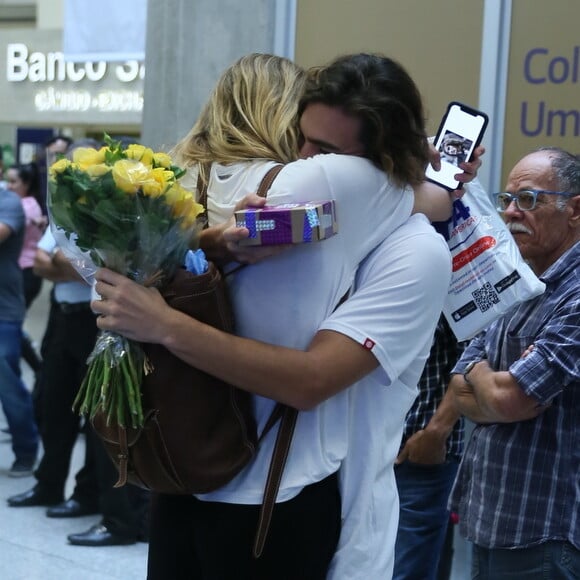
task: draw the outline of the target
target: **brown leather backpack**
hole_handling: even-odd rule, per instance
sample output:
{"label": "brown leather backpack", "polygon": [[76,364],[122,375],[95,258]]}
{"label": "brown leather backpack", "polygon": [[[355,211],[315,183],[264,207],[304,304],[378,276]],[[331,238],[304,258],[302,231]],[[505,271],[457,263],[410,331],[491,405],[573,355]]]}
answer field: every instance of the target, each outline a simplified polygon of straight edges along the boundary
{"label": "brown leather backpack", "polygon": [[[232,479],[248,462],[255,452],[257,441],[250,394],[234,387],[185,363],[162,346],[154,344],[142,344],[151,370],[143,379],[141,390],[145,419],[142,429],[124,428],[114,424],[107,426],[103,416],[99,414],[93,418],[93,425],[119,470],[119,485],[129,482],[154,491],[171,494],[202,493],[217,489]],[[226,332],[233,332],[233,317],[224,281],[216,267],[212,264],[204,275],[193,275],[181,269],[162,293],[169,306]]]}

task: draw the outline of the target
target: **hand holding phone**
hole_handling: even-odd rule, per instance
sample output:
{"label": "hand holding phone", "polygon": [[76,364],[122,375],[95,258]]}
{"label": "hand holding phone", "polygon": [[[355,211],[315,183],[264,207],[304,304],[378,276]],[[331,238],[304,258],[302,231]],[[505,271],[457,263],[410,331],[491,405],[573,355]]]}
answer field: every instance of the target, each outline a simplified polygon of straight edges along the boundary
{"label": "hand holding phone", "polygon": [[440,154],[441,168],[438,172],[429,164],[426,171],[426,178],[450,191],[458,189],[462,184],[453,177],[460,172],[459,166],[462,162],[470,160],[474,149],[480,144],[488,122],[488,116],[484,113],[459,102],[450,102],[437,132],[433,145]]}

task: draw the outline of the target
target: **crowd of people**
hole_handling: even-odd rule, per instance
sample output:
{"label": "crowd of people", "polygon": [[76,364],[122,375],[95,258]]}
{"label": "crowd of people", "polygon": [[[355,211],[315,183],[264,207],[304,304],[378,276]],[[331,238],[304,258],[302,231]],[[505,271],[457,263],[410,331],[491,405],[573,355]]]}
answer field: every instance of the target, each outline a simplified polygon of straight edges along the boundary
{"label": "crowd of people", "polygon": [[[350,54],[308,72],[280,57],[253,53],[225,70],[191,131],[172,150],[176,161],[187,169],[190,187],[202,182],[207,192],[207,226],[199,240],[208,257],[222,265],[234,262],[249,264],[228,277],[236,318],[236,335],[221,332],[169,307],[155,288],[141,286],[105,268],[97,272],[95,290],[101,299],[90,302],[90,290],[57,247],[36,208],[25,219],[24,199],[35,194],[22,169],[14,172],[0,198],[0,260],[6,275],[0,283],[0,395],[15,454],[11,475],[30,476],[37,463],[39,432],[44,452],[34,472],[35,486],[7,500],[10,507],[46,506],[48,518],[102,513],[102,522],[67,539],[74,545],[105,546],[149,539],[148,578],[437,579],[450,575],[444,549],[451,511],[457,515],[461,534],[473,544],[472,577],[492,580],[517,577],[563,579],[580,578],[579,489],[580,326],[579,321],[580,157],[552,146],[525,155],[510,172],[505,191],[495,197],[520,253],[546,285],[545,293],[516,306],[468,343],[458,343],[441,313],[452,271],[448,245],[429,223],[448,219],[453,199],[468,189],[480,166],[483,147],[457,169],[464,189],[451,193],[423,179],[427,163],[438,164],[438,153],[429,148],[421,95],[405,68],[385,55]],[[116,472],[96,435],[70,409],[98,329],[115,331],[137,341],[161,344],[181,360],[252,394],[259,430],[263,429],[277,401],[300,410],[262,555],[254,558],[251,550],[277,430],[276,426],[261,441],[255,459],[225,486],[206,494],[179,496],[113,487]],[[335,199],[339,233],[320,243],[273,250],[238,245],[249,232],[232,224],[233,209],[266,203],[254,195],[263,176],[276,164],[284,164],[268,193],[268,204]],[[54,284],[34,399],[20,378],[21,334],[26,307],[23,268]],[[81,428],[86,434],[86,457],[71,498],[63,497],[72,448]],[[35,248],[32,265],[18,262],[25,238]],[[464,452],[463,416],[476,425]],[[26,234],[28,220],[40,231]]]}

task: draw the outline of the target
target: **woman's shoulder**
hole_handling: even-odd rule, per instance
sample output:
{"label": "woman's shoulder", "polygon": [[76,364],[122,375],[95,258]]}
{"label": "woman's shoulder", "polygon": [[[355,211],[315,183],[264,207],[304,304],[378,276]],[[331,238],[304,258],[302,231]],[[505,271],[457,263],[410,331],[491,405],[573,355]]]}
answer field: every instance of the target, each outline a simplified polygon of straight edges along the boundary
{"label": "woman's shoulder", "polygon": [[40,206],[38,202],[33,196],[28,196],[21,199],[22,206],[27,216],[38,217],[42,216],[42,211]]}

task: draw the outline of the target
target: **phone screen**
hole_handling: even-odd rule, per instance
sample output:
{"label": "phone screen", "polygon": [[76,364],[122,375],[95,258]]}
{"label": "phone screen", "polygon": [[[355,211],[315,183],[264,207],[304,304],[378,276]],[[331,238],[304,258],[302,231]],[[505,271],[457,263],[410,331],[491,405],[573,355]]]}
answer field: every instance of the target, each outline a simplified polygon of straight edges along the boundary
{"label": "phone screen", "polygon": [[426,171],[426,177],[450,190],[458,189],[459,182],[453,177],[462,171],[459,167],[460,163],[469,160],[474,149],[480,142],[487,123],[487,118],[485,114],[458,103],[451,103],[439,129],[434,144],[435,148],[439,151],[441,158],[441,171],[435,171],[429,164]]}

